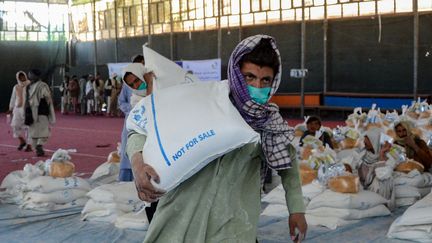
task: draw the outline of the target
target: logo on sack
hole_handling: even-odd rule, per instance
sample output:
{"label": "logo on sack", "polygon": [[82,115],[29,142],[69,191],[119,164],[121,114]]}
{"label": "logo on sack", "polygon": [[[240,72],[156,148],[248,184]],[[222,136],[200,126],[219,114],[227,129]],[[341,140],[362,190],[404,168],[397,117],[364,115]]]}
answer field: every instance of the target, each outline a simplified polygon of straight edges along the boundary
{"label": "logo on sack", "polygon": [[140,109],[134,109],[133,112],[133,120],[135,121],[136,125],[140,127],[141,128],[146,129],[146,127],[148,123],[148,119],[144,115],[146,109],[145,109],[144,105],[142,105],[138,108]]}

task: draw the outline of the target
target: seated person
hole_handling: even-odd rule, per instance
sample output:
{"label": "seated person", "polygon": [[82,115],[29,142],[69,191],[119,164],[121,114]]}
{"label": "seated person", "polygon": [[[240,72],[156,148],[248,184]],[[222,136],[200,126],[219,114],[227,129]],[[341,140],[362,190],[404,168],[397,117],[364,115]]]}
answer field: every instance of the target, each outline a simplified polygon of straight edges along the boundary
{"label": "seated person", "polygon": [[[381,146],[380,142],[381,132],[380,128],[372,128],[367,131],[364,137],[365,153],[361,159],[358,171],[359,178],[361,183],[366,190],[374,191],[390,201],[390,206],[394,201],[394,195],[392,174],[395,164],[388,162],[388,159],[385,154],[390,150],[391,144],[387,142]],[[377,170],[380,170],[379,176],[377,176]]]}
{"label": "seated person", "polygon": [[[304,133],[300,140],[300,146],[303,146],[303,140],[307,135],[315,136],[317,131],[319,131],[321,127],[321,121],[319,117],[315,116],[310,116],[306,122],[307,129]],[[333,146],[331,141],[330,136],[327,132],[323,131],[321,136],[319,138],[322,142],[325,147],[326,144],[330,145],[328,146],[333,149]]]}
{"label": "seated person", "polygon": [[412,134],[411,130],[412,128],[408,122],[403,122],[403,121],[395,124],[394,128],[396,133],[396,138],[395,143],[405,148],[407,157],[416,161],[420,163],[425,167],[425,171],[429,171],[432,161],[432,155],[427,145],[424,140],[413,134]]}

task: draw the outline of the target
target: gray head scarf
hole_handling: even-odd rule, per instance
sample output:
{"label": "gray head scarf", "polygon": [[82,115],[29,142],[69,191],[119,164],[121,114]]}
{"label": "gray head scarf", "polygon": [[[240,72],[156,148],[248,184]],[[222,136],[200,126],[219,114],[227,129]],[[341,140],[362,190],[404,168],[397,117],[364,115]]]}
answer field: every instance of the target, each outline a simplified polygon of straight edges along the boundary
{"label": "gray head scarf", "polygon": [[368,164],[372,164],[378,162],[381,149],[380,141],[381,133],[381,128],[375,128],[377,127],[367,130],[365,136],[366,138],[367,136],[371,143],[374,150],[374,153],[368,150],[367,150],[365,155],[362,160]]}

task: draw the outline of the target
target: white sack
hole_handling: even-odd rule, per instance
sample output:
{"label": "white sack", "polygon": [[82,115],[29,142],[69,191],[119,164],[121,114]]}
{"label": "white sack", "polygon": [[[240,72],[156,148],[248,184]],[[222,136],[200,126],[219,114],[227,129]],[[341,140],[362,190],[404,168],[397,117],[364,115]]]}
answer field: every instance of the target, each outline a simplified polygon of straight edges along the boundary
{"label": "white sack", "polygon": [[340,193],[332,191],[328,189],[312,199],[307,208],[312,209],[324,207],[340,208],[353,209],[366,209],[374,207],[383,204],[387,202],[387,200],[378,194],[374,192],[366,190],[362,190],[357,193]]}
{"label": "white sack", "polygon": [[371,217],[390,215],[390,212],[387,207],[381,204],[371,208],[365,209],[347,209],[339,208],[323,207],[312,209],[308,209],[306,213],[310,215],[322,217],[331,217],[340,218],[346,220],[353,220],[366,218]]}
{"label": "white sack", "polygon": [[133,212],[137,212],[142,209],[144,208],[145,204],[144,202],[118,202],[106,203],[98,202],[92,199],[90,199],[85,205],[81,213],[83,214],[95,211],[101,211],[106,210],[110,212],[122,211],[122,212],[126,213]]}
{"label": "white sack", "polygon": [[268,202],[266,203],[273,204],[286,205],[285,192],[283,188],[282,184],[280,184],[263,197],[262,197],[261,201],[264,202]]}
{"label": "white sack", "polygon": [[417,189],[420,194],[421,198],[425,197],[427,195],[431,192],[432,187],[423,187],[421,188],[417,188]]}
{"label": "white sack", "polygon": [[28,201],[19,206],[22,207],[20,208],[26,209],[45,212],[53,211],[62,210],[79,207],[83,207],[89,199],[86,197],[82,197],[68,203],[62,204],[57,204],[50,202],[38,203],[30,201]]}
{"label": "white sack", "polygon": [[31,192],[27,193],[25,196],[25,202],[40,203],[48,203],[63,204],[71,202],[86,195],[87,191],[76,189],[67,189],[65,190],[61,190],[47,193]]}
{"label": "white sack", "polygon": [[395,185],[408,185],[416,187],[431,187],[432,185],[432,174],[428,172],[422,173],[416,170],[412,170],[412,171],[408,173],[396,172],[393,173],[394,181]]}
{"label": "white sack", "polygon": [[97,167],[90,178],[90,181],[93,186],[96,185],[100,185],[113,183],[113,182],[117,181],[119,173],[120,167],[119,163],[115,163],[105,162]]}
{"label": "white sack", "polygon": [[44,172],[42,168],[44,167],[44,162],[40,161],[35,164],[36,165],[29,164],[29,163],[24,166],[23,170],[20,170],[14,171],[8,174],[3,180],[0,186],[0,188],[10,188],[15,187],[18,185],[25,184],[27,183],[34,178],[43,175]]}
{"label": "white sack", "polygon": [[321,226],[327,227],[328,228],[332,230],[334,230],[338,227],[347,225],[359,222],[361,220],[345,220],[340,218],[334,217],[323,217],[311,215],[306,213],[305,216],[308,225]]}
{"label": "white sack", "polygon": [[432,224],[432,193],[431,193],[427,195],[427,196],[420,200],[412,206],[408,208],[405,212],[401,217],[400,224],[403,225],[413,225]]}
{"label": "white sack", "polygon": [[270,204],[265,208],[261,214],[262,216],[275,217],[280,218],[282,217],[287,218],[289,215],[288,209],[286,205],[287,204]]}
{"label": "white sack", "polygon": [[416,187],[405,185],[397,185],[399,186],[395,186],[395,198],[420,198],[420,193]]}
{"label": "white sack", "polygon": [[326,187],[322,185],[315,179],[311,183],[302,186],[303,197],[310,201],[314,198],[319,195],[326,190]]}
{"label": "white sack", "polygon": [[413,204],[419,200],[419,198],[417,197],[410,197],[412,198],[407,197],[405,198],[397,198],[395,199],[395,203],[396,207],[400,207],[413,205]]}
{"label": "white sack", "polygon": [[214,159],[246,144],[259,142],[260,137],[243,119],[229,99],[229,87],[227,81],[215,82],[193,83],[164,89],[142,99],[131,111],[127,120],[127,128],[148,136],[143,148],[143,158],[145,162],[153,167],[160,178],[160,184],[153,183],[155,187],[168,191],[193,175]]}
{"label": "white sack", "polygon": [[68,189],[77,189],[87,191],[91,190],[90,184],[84,179],[76,176],[63,178],[47,176],[38,176],[29,182],[26,187],[30,191],[35,191],[43,193],[53,192],[56,191]]}
{"label": "white sack", "polygon": [[105,210],[102,210],[98,211],[94,211],[84,214],[81,219],[84,221],[88,221],[103,222],[113,223],[116,221],[117,217],[122,216],[124,213],[121,211],[112,212],[110,211]]}
{"label": "white sack", "polygon": [[406,210],[403,215],[397,218],[392,224],[388,232],[387,236],[390,238],[396,238],[409,240],[421,242],[432,242],[432,193],[431,193],[421,200],[417,202]]}
{"label": "white sack", "polygon": [[201,82],[195,75],[189,73],[177,64],[144,45],[143,50],[145,61],[145,65],[148,70],[154,72],[155,76],[153,84],[153,90],[157,90],[181,84],[184,84],[196,82]]}
{"label": "white sack", "polygon": [[118,182],[118,183],[102,185],[94,189],[87,193],[87,196],[97,202],[113,203],[114,202],[127,203],[131,203],[142,202],[138,197],[136,188],[134,182]]}
{"label": "white sack", "polygon": [[129,213],[118,217],[115,222],[115,226],[118,228],[122,228],[138,230],[142,230],[144,231],[148,229],[149,225],[145,210],[141,210],[140,212],[134,213]]}

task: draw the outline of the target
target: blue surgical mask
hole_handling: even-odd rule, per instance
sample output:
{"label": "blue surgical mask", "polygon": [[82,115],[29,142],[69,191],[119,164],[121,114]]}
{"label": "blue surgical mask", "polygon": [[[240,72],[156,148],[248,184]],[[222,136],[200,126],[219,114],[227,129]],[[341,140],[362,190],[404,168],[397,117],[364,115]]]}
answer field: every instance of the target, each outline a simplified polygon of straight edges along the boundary
{"label": "blue surgical mask", "polygon": [[148,87],[147,86],[146,82],[142,82],[138,88],[136,89],[139,90],[144,90]]}
{"label": "blue surgical mask", "polygon": [[249,85],[247,85],[247,88],[252,99],[253,100],[258,103],[260,104],[264,104],[268,101],[271,89],[271,87],[259,88]]}

